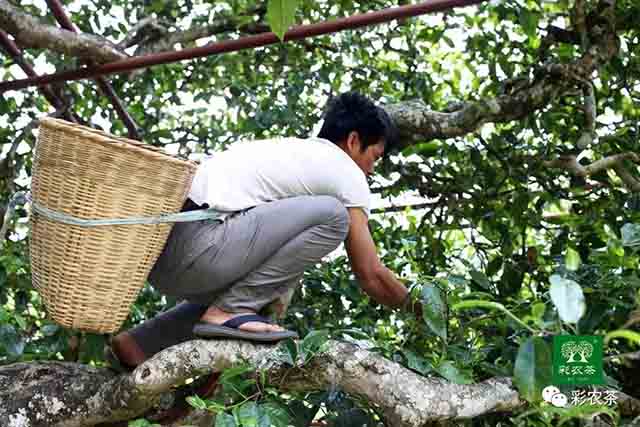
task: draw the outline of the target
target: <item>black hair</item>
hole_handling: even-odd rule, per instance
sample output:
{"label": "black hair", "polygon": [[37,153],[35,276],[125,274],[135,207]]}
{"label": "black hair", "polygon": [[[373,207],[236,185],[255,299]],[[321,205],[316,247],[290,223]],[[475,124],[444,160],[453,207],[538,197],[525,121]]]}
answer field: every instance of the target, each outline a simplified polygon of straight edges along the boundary
{"label": "black hair", "polygon": [[324,115],[324,122],[318,136],[338,144],[346,140],[349,134],[353,131],[357,132],[362,142],[362,152],[369,146],[376,144],[383,138],[385,144],[385,156],[397,145],[398,131],[392,119],[382,108],[378,107],[368,98],[357,92],[348,92],[333,98],[328,102]]}

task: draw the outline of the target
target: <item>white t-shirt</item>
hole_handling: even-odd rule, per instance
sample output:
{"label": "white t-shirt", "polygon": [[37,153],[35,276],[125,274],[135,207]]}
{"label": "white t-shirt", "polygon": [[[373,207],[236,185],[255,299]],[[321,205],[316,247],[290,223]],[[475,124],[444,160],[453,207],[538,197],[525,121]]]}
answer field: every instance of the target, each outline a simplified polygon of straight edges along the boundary
{"label": "white t-shirt", "polygon": [[342,149],[330,141],[319,138],[302,139],[298,138],[278,138],[274,139],[235,143],[228,150],[214,154],[203,159],[196,172],[189,195],[190,199],[198,205],[206,203],[212,208],[224,212],[234,212],[276,200],[303,195],[327,195],[332,196],[343,202],[345,207],[360,207],[369,215],[370,191],[365,174]]}

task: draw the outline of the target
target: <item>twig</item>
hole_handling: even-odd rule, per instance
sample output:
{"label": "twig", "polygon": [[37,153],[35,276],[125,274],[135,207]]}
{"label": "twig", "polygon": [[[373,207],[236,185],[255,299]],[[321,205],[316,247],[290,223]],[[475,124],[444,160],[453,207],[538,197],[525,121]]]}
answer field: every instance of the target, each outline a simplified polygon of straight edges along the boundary
{"label": "twig", "polygon": [[566,156],[562,156],[556,159],[542,162],[543,165],[550,168],[558,168],[566,170],[575,176],[586,177],[608,169],[613,169],[629,189],[634,192],[640,191],[640,182],[629,173],[627,169],[623,166],[624,161],[630,160],[636,163],[640,163],[640,156],[632,152],[627,152],[606,157],[602,159],[595,161],[588,165],[582,165],[577,161],[577,157],[573,155]]}
{"label": "twig", "polygon": [[[113,89],[109,82],[103,77],[97,77],[95,80],[100,90],[110,101],[120,118],[124,123],[128,130],[128,134],[130,138],[140,140],[139,128],[125,108],[122,102]],[[59,0],[46,0],[46,2],[58,22],[62,28],[77,34],[77,30],[65,12]],[[88,60],[88,65],[94,65],[94,61]]]}
{"label": "twig", "polygon": [[[38,75],[33,68],[24,58],[19,48],[9,37],[4,31],[0,30],[0,46],[5,53],[14,60],[14,61],[25,73],[28,77],[35,77]],[[39,90],[51,105],[58,110],[65,109],[64,119],[73,122],[79,122],[78,118],[69,111],[63,98],[54,93],[49,85],[39,87]]]}
{"label": "twig", "polygon": [[156,18],[152,16],[149,16],[142,19],[135,24],[129,31],[125,37],[122,41],[118,43],[118,47],[123,50],[132,46],[136,44],[142,40],[142,31],[145,27],[149,25],[153,25],[157,24]]}

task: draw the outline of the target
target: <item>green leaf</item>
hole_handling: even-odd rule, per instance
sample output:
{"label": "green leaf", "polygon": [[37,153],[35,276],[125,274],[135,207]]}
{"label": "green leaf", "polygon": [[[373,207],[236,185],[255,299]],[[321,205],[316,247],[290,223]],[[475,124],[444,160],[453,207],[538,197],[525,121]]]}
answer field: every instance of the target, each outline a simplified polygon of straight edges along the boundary
{"label": "green leaf", "polygon": [[14,318],[19,327],[23,330],[27,329],[27,324],[25,318],[18,314],[16,314],[15,313]]}
{"label": "green leaf", "polygon": [[476,300],[465,300],[455,304],[451,307],[453,311],[457,311],[463,309],[481,308],[494,309],[499,310],[503,312],[510,318],[517,323],[527,329],[533,333],[536,333],[536,330],[532,328],[515,315],[505,307],[502,304],[490,301]]}
{"label": "green leaf", "polygon": [[518,266],[517,264],[511,261],[507,261],[504,265],[502,277],[498,283],[498,288],[501,297],[515,296],[520,291],[524,274]]}
{"label": "green leaf", "polygon": [[565,259],[565,264],[567,269],[571,271],[577,271],[581,265],[581,261],[579,253],[571,247],[568,247],[566,252]]}
{"label": "green leaf", "polygon": [[81,343],[80,349],[81,359],[84,363],[102,359],[103,355],[104,348],[106,344],[106,339],[104,335],[95,334],[91,333],[86,333]]}
{"label": "green leaf", "polygon": [[503,258],[499,256],[495,256],[488,264],[486,270],[488,276],[491,276],[495,274],[499,271],[503,264]]}
{"label": "green leaf", "polygon": [[221,383],[254,371],[255,369],[249,365],[240,365],[224,370],[222,373],[220,380]]}
{"label": "green leaf", "polygon": [[452,361],[445,361],[438,366],[434,368],[439,374],[448,380],[457,384],[469,384],[473,383],[473,379],[466,373],[457,368]]}
{"label": "green leaf", "polygon": [[286,410],[286,409],[275,403],[269,403],[259,406],[268,416],[272,427],[288,427],[290,423],[290,417]]}
{"label": "green leaf", "polygon": [[516,358],[514,370],[514,381],[522,397],[531,402],[536,402],[542,399],[542,390],[551,383],[552,356],[550,347],[541,337],[532,337],[523,343],[519,349]]}
{"label": "green leaf", "polygon": [[412,145],[402,150],[402,154],[406,156],[413,154],[418,154],[425,157],[430,157],[434,155],[438,152],[441,147],[441,143],[437,141],[432,141],[430,142],[420,143]]}
{"label": "green leaf", "polygon": [[237,417],[243,427],[258,427],[258,408],[256,403],[252,401],[249,401],[238,407],[235,411]]}
{"label": "green leaf", "polygon": [[160,427],[160,424],[154,423],[151,422],[145,419],[136,419],[138,420],[131,421],[128,423],[128,427]]}
{"label": "green leaf", "polygon": [[297,342],[292,339],[286,339],[282,345],[282,351],[284,355],[285,362],[293,366],[295,365],[298,357],[298,347]]}
{"label": "green leaf", "polygon": [[314,355],[323,350],[324,346],[328,340],[328,330],[313,330],[307,334],[300,344],[300,353],[305,363],[306,362],[311,359]]}
{"label": "green leaf", "polygon": [[422,292],[423,316],[426,324],[431,331],[446,341],[447,337],[447,309],[442,290],[436,284],[432,284],[423,286]]}
{"label": "green leaf", "polygon": [[295,13],[298,6],[298,0],[269,0],[267,12],[267,20],[271,29],[282,42],[286,31],[295,23]]}
{"label": "green leaf", "polygon": [[229,414],[222,412],[217,414],[216,413],[215,426],[216,427],[237,427],[237,425],[233,416]]}
{"label": "green leaf", "polygon": [[408,367],[413,370],[420,373],[420,374],[424,375],[432,371],[433,369],[432,365],[426,360],[422,357],[409,350],[403,350],[402,352],[406,358]]}
{"label": "green leaf", "polygon": [[452,285],[457,287],[461,287],[467,285],[467,280],[464,276],[452,274],[447,277],[447,281]]}
{"label": "green leaf", "polygon": [[197,409],[199,409],[203,410],[207,409],[207,403],[200,397],[196,395],[192,396],[190,396],[186,398],[187,403],[193,407]]}
{"label": "green leaf", "polygon": [[551,284],[550,291],[551,300],[557,309],[561,320],[568,323],[577,323],[584,314],[586,310],[585,298],[582,289],[579,284],[572,280],[564,278],[558,275],[551,275],[550,280]]}
{"label": "green leaf", "polygon": [[480,271],[473,269],[470,272],[471,277],[473,281],[486,290],[490,290],[491,286],[490,282],[484,273]]}
{"label": "green leaf", "polygon": [[522,25],[523,29],[527,36],[532,37],[536,36],[538,20],[539,18],[537,14],[526,9],[522,9],[520,12],[519,17],[520,24]]}
{"label": "green leaf", "polygon": [[541,302],[539,302],[532,305],[531,313],[532,311],[532,316],[537,319],[542,319],[543,316],[545,312],[546,307],[545,303]]}

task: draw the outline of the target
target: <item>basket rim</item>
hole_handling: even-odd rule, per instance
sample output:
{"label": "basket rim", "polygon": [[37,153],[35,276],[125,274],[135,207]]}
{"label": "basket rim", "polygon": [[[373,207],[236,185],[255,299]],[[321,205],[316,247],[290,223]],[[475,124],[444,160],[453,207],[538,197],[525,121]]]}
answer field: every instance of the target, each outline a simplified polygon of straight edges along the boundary
{"label": "basket rim", "polygon": [[106,132],[82,125],[51,117],[46,117],[39,120],[40,126],[49,127],[49,128],[69,133],[89,139],[100,144],[106,144],[128,150],[132,150],[151,159],[173,162],[177,166],[196,168],[198,164],[191,160],[187,160],[176,157],[168,153],[161,148],[150,145],[143,142],[123,137],[112,135]]}

